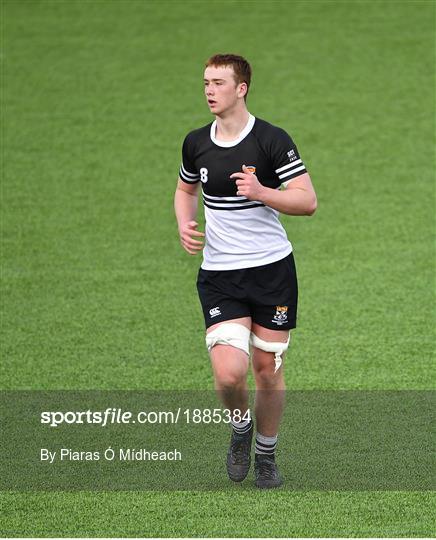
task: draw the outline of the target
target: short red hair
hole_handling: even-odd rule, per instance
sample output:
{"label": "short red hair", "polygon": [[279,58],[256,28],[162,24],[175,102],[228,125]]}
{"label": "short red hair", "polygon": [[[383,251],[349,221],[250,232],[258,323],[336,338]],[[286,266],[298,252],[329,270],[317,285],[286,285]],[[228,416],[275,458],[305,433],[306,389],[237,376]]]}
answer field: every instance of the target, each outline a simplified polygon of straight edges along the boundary
{"label": "short red hair", "polygon": [[236,84],[239,84],[245,82],[247,86],[247,92],[243,99],[246,99],[250,85],[252,72],[251,67],[247,60],[241,56],[230,54],[217,54],[210,57],[207,61],[205,67],[214,66],[212,67],[228,66],[232,67],[234,72],[234,77]]}

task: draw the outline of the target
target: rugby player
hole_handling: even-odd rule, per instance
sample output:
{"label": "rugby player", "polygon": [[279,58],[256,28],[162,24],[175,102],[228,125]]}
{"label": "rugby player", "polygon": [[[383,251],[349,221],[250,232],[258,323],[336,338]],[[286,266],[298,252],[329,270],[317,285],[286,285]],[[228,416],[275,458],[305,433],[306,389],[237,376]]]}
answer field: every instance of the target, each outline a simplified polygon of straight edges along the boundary
{"label": "rugby player", "polygon": [[[291,244],[279,220],[279,213],[298,216],[310,216],[316,211],[317,199],[311,180],[295,144],[286,131],[248,113],[246,102],[251,80],[251,67],[245,58],[232,54],[216,54],[207,61],[204,73],[205,95],[210,111],[216,118],[213,122],[189,133],[183,143],[181,164],[175,198],[175,209],[182,247],[192,256],[203,250],[203,261],[199,270],[197,286],[206,324],[206,344],[210,355],[216,388],[226,408],[245,412],[249,409],[247,379],[250,351],[256,388],[255,409],[255,484],[260,488],[278,487],[283,482],[274,458],[280,421],[284,405],[283,358],[289,344],[290,330],[296,327],[297,301],[297,278]],[[232,433],[227,458],[227,471],[231,480],[241,482],[247,475],[250,468],[254,418],[244,415],[232,421]],[[196,219],[200,184],[202,189],[206,226],[205,233],[199,231]]]}

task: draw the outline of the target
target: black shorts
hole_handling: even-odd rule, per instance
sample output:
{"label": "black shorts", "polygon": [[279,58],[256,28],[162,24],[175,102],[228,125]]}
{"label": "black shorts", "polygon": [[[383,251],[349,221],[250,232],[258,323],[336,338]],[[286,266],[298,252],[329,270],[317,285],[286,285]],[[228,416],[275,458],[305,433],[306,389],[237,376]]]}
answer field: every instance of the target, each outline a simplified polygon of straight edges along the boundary
{"label": "black shorts", "polygon": [[200,269],[198,274],[197,287],[205,319],[206,328],[223,321],[244,317],[251,317],[252,321],[265,328],[277,330],[288,330],[296,327],[298,289],[296,271],[293,253],[285,258],[270,264],[245,269],[216,271]]}

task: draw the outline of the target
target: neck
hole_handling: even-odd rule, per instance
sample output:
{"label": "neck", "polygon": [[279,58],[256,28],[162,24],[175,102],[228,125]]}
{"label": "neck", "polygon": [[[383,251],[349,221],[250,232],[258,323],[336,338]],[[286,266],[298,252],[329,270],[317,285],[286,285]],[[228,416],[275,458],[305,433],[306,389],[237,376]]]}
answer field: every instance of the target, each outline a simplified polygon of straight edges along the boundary
{"label": "neck", "polygon": [[247,124],[249,117],[249,113],[244,104],[244,106],[235,111],[229,111],[224,115],[216,116],[216,133],[215,135],[217,139],[230,141],[236,139]]}

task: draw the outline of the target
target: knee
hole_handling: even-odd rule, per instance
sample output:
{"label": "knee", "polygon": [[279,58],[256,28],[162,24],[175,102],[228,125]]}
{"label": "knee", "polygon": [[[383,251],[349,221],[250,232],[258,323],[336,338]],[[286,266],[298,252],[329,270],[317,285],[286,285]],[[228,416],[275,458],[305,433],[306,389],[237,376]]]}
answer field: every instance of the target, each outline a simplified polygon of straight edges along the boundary
{"label": "knee", "polygon": [[216,381],[222,391],[229,391],[239,387],[245,385],[246,375],[240,372],[229,371],[224,372],[215,374]]}
{"label": "knee", "polygon": [[283,376],[282,367],[276,370],[274,366],[274,358],[271,354],[271,362],[266,365],[259,366],[254,368],[254,374],[256,381],[257,387],[265,389],[272,389],[282,384],[283,380]]}
{"label": "knee", "polygon": [[206,339],[207,348],[211,354],[211,358],[216,382],[221,389],[231,389],[239,386],[245,384],[248,367],[249,343],[250,330],[241,324],[235,323],[223,323],[207,334]]}

